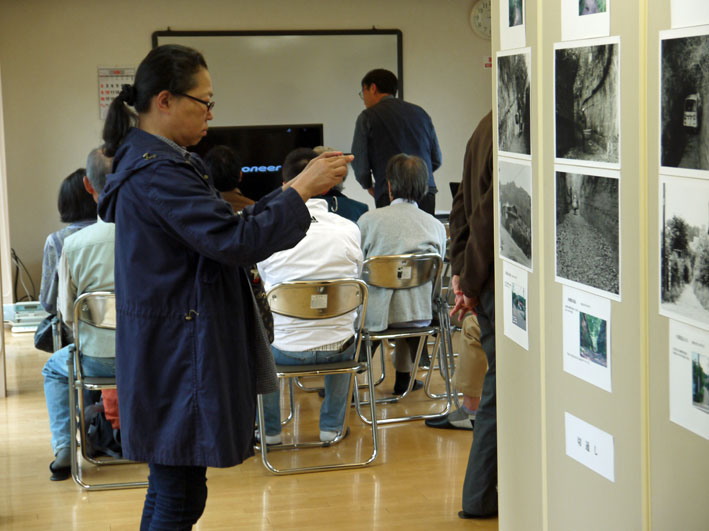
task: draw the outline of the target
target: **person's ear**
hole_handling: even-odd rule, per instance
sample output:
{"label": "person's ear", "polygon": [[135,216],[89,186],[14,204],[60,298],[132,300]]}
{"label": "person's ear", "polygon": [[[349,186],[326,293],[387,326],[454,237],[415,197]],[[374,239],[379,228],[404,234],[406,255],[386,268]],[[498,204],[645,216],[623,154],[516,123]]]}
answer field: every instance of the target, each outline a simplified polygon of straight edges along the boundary
{"label": "person's ear", "polygon": [[163,90],[155,96],[155,104],[158,110],[162,112],[169,112],[171,106],[173,102],[173,96],[171,92],[167,90]]}
{"label": "person's ear", "polygon": [[93,196],[95,194],[95,190],[91,184],[87,176],[83,176],[83,183],[84,187],[88,194]]}

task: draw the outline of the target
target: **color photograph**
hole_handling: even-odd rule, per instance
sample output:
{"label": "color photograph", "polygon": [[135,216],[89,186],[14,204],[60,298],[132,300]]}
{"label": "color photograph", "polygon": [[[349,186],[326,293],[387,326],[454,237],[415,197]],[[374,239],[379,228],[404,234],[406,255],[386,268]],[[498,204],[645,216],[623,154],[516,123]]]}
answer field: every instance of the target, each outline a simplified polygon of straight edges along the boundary
{"label": "color photograph", "polygon": [[580,328],[580,345],[579,352],[581,357],[607,368],[607,350],[606,327],[606,321],[586,313],[579,312]]}
{"label": "color photograph", "polygon": [[692,355],[692,401],[694,406],[706,413],[709,413],[709,357],[703,355],[695,352]]}
{"label": "color photograph", "polygon": [[589,15],[593,14],[604,13],[606,12],[606,0],[579,0],[579,16]]}
{"label": "color photograph", "polygon": [[523,24],[524,20],[523,15],[523,0],[509,0],[509,27],[517,26]]}

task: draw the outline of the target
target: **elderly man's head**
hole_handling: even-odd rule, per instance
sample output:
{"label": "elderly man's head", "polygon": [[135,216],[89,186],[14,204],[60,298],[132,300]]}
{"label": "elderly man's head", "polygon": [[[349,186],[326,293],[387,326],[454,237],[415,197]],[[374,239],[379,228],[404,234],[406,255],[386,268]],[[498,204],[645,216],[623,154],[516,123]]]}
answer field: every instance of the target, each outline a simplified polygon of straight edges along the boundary
{"label": "elderly man's head", "polygon": [[424,161],[419,157],[402,153],[392,157],[387,164],[386,173],[386,179],[388,183],[390,196],[392,201],[399,198],[411,201],[419,202],[428,192],[428,170]]}
{"label": "elderly man's head", "polygon": [[88,193],[92,195],[96,202],[105,185],[106,181],[106,177],[112,168],[113,158],[105,156],[103,146],[92,150],[87,157],[86,174],[84,181],[84,185]]}

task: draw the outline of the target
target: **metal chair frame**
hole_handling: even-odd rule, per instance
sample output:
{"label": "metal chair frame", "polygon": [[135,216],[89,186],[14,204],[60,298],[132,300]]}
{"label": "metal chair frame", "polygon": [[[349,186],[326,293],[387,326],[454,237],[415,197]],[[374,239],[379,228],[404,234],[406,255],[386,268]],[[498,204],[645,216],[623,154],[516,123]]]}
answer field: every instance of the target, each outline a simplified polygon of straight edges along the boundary
{"label": "metal chair frame", "polygon": [[450,375],[450,342],[446,300],[441,295],[442,258],[436,253],[415,254],[387,255],[371,257],[364,262],[362,277],[369,286],[391,289],[407,289],[421,286],[429,282],[432,282],[432,304],[439,323],[417,328],[391,328],[378,332],[362,331],[367,354],[367,363],[371,366],[372,357],[371,346],[372,341],[419,337],[419,343],[413,364],[412,373],[408,388],[402,395],[371,400],[375,395],[370,391],[369,401],[356,401],[357,411],[362,421],[369,423],[375,421],[375,414],[369,419],[364,416],[359,405],[396,403],[406,397],[413,387],[420,357],[426,340],[430,336],[436,337],[431,357],[432,366],[436,356],[444,380],[446,391],[441,395],[432,393],[430,389],[433,371],[431,367],[428,371],[424,387],[426,395],[431,399],[446,398],[445,406],[442,411],[433,413],[403,416],[376,420],[379,425],[431,418],[446,414],[451,410],[452,398]]}
{"label": "metal chair frame", "polygon": [[[348,396],[352,396],[357,373],[363,372],[367,373],[368,387],[373,394],[374,384],[369,365],[358,361],[358,357],[362,340],[362,326],[366,312],[367,302],[367,285],[360,279],[333,279],[285,282],[275,286],[268,292],[267,297],[272,312],[294,318],[313,320],[335,317],[360,309],[355,334],[356,347],[353,360],[324,364],[286,366],[276,365],[277,377],[289,379],[291,392],[290,401],[291,413],[286,421],[280,421],[283,425],[292,417],[293,405],[292,382],[294,378],[309,376],[322,376],[336,374],[349,374],[350,378]],[[370,423],[372,442],[372,454],[367,458],[360,461],[331,463],[322,465],[284,468],[278,468],[268,458],[268,454],[273,451],[321,447],[328,447],[341,441],[346,434],[349,418],[349,406],[345,415],[342,434],[331,442],[311,441],[296,441],[292,443],[270,446],[263,443],[259,445],[264,466],[274,474],[280,475],[364,467],[373,462],[378,455],[378,435],[376,422]],[[258,395],[258,411],[259,425],[264,434],[265,420],[262,395]],[[370,407],[373,417],[375,413],[374,403]],[[356,405],[359,397],[355,391],[354,395]]]}
{"label": "metal chair frame", "polygon": [[[79,427],[81,454],[84,459],[97,466],[108,465],[131,464],[136,462],[127,459],[108,457],[92,457],[87,454],[84,390],[97,391],[116,388],[115,378],[84,377],[80,359],[81,343],[79,328],[80,323],[99,329],[115,330],[116,325],[115,308],[115,297],[112,292],[99,291],[84,293],[77,298],[74,305],[73,333],[75,342],[74,354],[68,359],[70,421],[71,443],[71,471],[74,481],[82,488],[89,491],[110,490],[147,487],[148,481],[91,484],[84,481],[80,459],[78,458],[76,432]],[[79,422],[78,427],[76,411],[77,395],[79,408]]]}

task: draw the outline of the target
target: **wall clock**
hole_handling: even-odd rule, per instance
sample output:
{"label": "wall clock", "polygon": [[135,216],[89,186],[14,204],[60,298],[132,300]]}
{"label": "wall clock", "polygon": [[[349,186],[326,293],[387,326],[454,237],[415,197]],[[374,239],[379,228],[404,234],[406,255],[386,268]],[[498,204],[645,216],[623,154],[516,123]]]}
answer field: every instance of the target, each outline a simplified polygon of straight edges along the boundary
{"label": "wall clock", "polygon": [[470,13],[470,23],[473,30],[478,36],[489,41],[491,38],[491,0],[478,0],[474,5]]}

